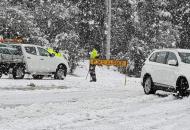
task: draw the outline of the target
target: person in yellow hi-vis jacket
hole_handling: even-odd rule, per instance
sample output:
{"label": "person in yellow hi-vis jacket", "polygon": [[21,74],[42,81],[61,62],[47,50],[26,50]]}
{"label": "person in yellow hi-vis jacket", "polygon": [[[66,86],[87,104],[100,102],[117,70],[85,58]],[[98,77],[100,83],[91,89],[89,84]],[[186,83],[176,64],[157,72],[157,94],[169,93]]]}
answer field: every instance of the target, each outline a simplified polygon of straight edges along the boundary
{"label": "person in yellow hi-vis jacket", "polygon": [[57,57],[62,57],[61,53],[59,52],[59,48],[55,48],[51,49],[53,48],[48,48],[48,52],[51,54],[53,54]]}
{"label": "person in yellow hi-vis jacket", "polygon": [[[100,49],[99,45],[95,45],[93,49],[90,53],[90,59],[95,59],[99,58],[100,54],[99,53]],[[96,82],[97,78],[96,80],[96,76],[95,69],[96,65],[90,64],[89,69],[90,74],[91,78],[90,82]]]}

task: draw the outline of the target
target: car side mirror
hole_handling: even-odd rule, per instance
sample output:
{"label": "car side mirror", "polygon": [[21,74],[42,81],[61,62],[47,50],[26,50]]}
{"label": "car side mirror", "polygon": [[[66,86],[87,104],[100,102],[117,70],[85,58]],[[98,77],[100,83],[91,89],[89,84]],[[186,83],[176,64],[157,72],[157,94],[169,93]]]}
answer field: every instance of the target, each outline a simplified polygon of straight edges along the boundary
{"label": "car side mirror", "polygon": [[50,57],[54,57],[56,55],[54,54],[49,53]]}
{"label": "car side mirror", "polygon": [[169,60],[168,63],[168,65],[175,66],[177,66],[177,61],[175,60]]}

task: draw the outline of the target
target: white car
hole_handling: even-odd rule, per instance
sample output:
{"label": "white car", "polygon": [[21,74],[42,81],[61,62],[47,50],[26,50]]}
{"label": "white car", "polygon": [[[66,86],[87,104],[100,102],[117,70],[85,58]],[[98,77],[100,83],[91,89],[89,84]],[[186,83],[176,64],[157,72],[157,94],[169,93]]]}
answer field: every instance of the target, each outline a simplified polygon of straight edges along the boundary
{"label": "white car", "polygon": [[49,53],[46,49],[42,47],[37,45],[25,44],[5,44],[8,46],[17,49],[18,55],[24,56],[23,57],[23,64],[18,65],[16,70],[12,69],[16,72],[13,72],[13,76],[19,79],[23,78],[25,73],[30,74],[32,75],[34,79],[41,79],[45,76],[49,76],[54,75],[54,78],[57,79],[63,79],[65,78],[68,71],[69,71],[69,67],[68,62],[64,57],[57,57]]}
{"label": "white car", "polygon": [[141,83],[143,86],[145,94],[153,94],[158,90],[173,91],[177,92],[181,95],[184,95],[187,91],[189,87],[190,79],[190,50],[184,49],[164,49],[160,50],[157,50],[150,54],[150,55],[145,62],[141,72]]}

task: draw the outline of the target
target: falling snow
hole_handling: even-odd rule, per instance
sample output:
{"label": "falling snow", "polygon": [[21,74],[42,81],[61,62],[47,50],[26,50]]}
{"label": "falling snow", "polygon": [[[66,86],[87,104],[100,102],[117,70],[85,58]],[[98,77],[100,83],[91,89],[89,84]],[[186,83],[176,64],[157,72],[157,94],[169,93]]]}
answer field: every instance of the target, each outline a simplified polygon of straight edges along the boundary
{"label": "falling snow", "polygon": [[[4,39],[13,39],[16,37],[21,37],[24,43],[39,45],[48,48],[58,47],[68,60],[71,69],[70,74],[65,81],[57,81],[49,79],[43,80],[31,80],[30,75],[23,80],[13,80],[4,75],[0,82],[0,129],[5,130],[19,130],[24,128],[27,130],[42,130],[83,129],[127,129],[131,130],[140,129],[185,129],[189,129],[188,121],[189,99],[177,100],[168,93],[160,94],[156,96],[145,96],[142,89],[139,78],[143,64],[147,57],[154,49],[167,48],[181,48],[190,49],[190,1],[186,0],[181,1],[177,0],[112,0],[111,5],[111,59],[124,60],[128,60],[129,63],[126,74],[126,68],[113,68],[109,70],[103,67],[98,67],[98,82],[93,84],[84,79],[88,69],[87,63],[80,62],[89,59],[89,52],[92,50],[93,46],[98,44],[100,48],[101,59],[105,59],[108,29],[108,14],[106,0],[38,0],[0,0],[0,42]],[[123,80],[125,74],[136,78],[127,78],[127,86],[123,86]],[[0,63],[4,62],[0,57]]]}

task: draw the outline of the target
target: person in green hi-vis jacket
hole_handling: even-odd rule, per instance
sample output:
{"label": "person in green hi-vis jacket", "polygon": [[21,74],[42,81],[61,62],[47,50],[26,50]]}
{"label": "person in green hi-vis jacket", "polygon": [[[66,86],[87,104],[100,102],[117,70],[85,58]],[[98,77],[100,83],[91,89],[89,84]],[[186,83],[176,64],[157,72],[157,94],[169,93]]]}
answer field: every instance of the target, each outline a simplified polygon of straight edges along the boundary
{"label": "person in green hi-vis jacket", "polygon": [[[99,45],[95,45],[93,49],[90,53],[90,59],[95,59],[99,58],[100,54],[99,53],[100,49]],[[96,82],[97,78],[96,80],[96,76],[95,69],[96,65],[90,64],[89,69],[90,74],[91,78],[90,82]]]}
{"label": "person in green hi-vis jacket", "polygon": [[48,50],[47,51],[51,54],[53,54],[57,57],[62,57],[61,53],[59,52],[59,48],[54,47],[52,50],[52,48],[48,48]]}

